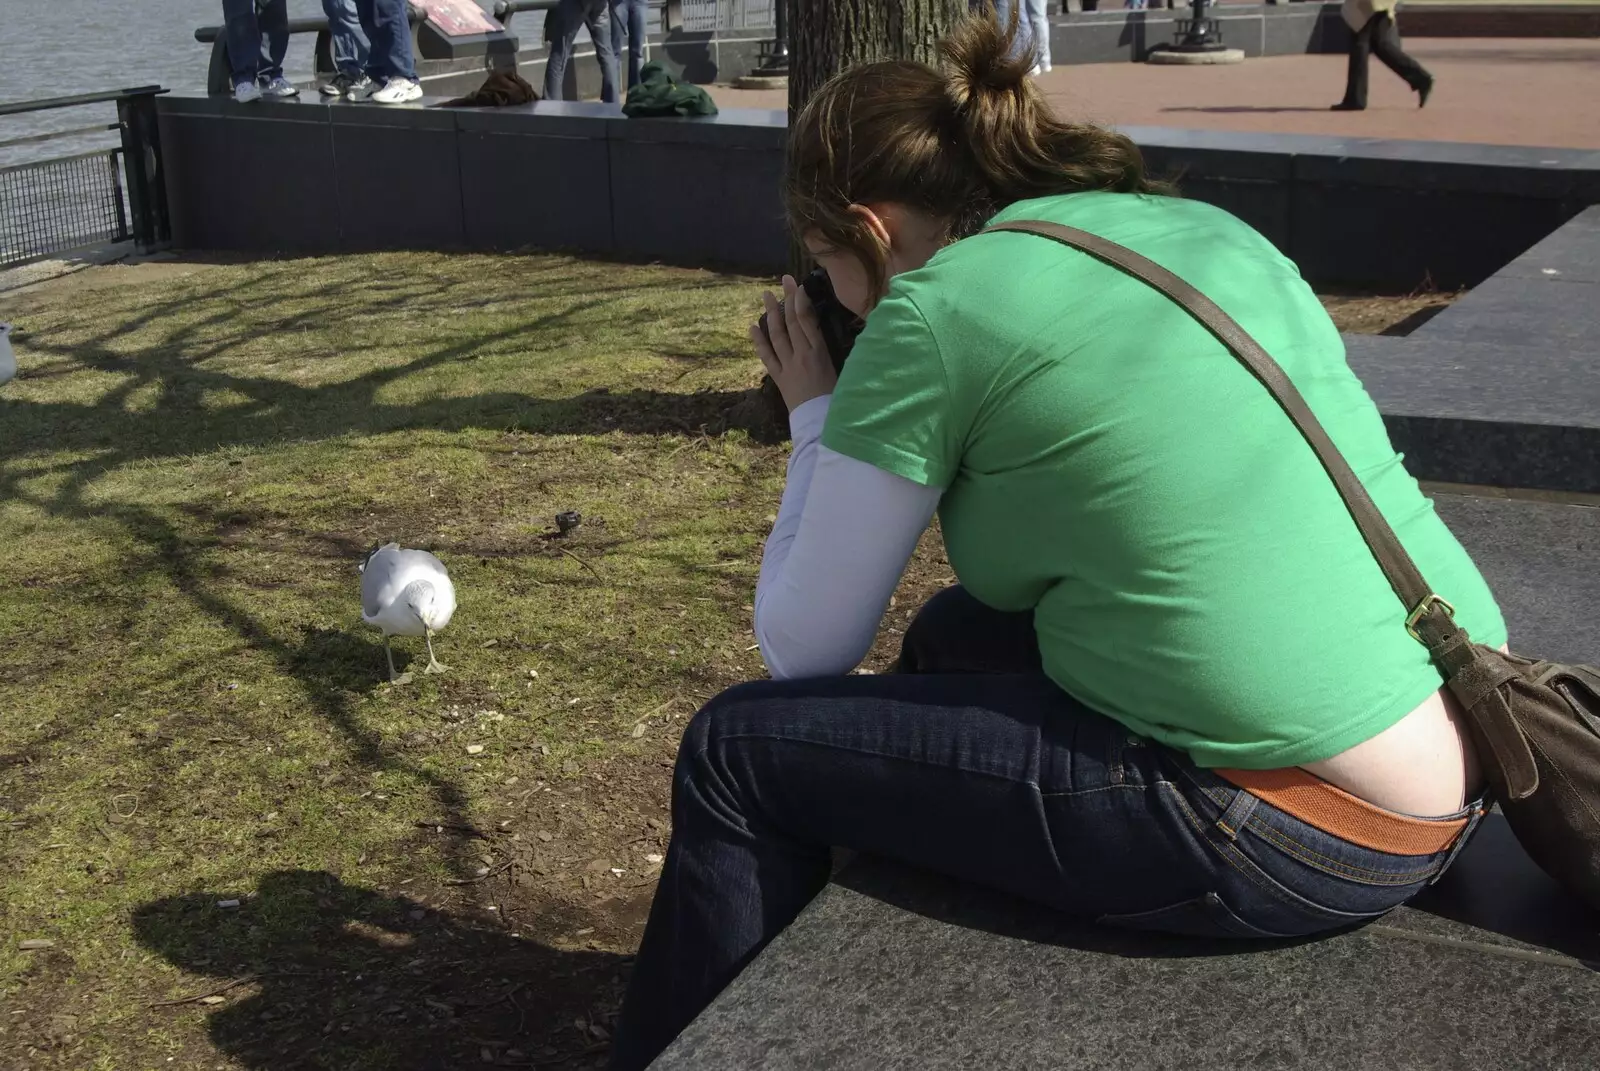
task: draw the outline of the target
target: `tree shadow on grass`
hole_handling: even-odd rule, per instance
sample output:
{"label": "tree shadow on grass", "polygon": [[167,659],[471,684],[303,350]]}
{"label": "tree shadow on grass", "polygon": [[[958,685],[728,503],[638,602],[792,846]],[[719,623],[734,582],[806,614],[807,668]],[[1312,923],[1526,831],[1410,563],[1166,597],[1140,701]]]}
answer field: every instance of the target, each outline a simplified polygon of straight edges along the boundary
{"label": "tree shadow on grass", "polygon": [[[334,644],[326,636],[278,637],[245,597],[225,594],[203,558],[213,540],[187,535],[162,513],[141,504],[94,499],[90,492],[98,480],[135,461],[201,455],[220,449],[408,430],[520,429],[535,433],[593,435],[611,432],[695,435],[722,432],[747,392],[590,391],[570,398],[541,399],[502,391],[389,405],[379,394],[395,381],[473,356],[480,347],[527,342],[549,332],[573,331],[575,316],[609,307],[640,287],[594,285],[556,275],[541,281],[541,294],[558,293],[571,299],[564,309],[521,321],[486,335],[449,339],[411,360],[374,369],[346,381],[318,386],[206,367],[246,338],[237,321],[247,312],[254,322],[286,297],[279,288],[294,282],[294,265],[265,267],[247,282],[187,290],[118,321],[85,343],[52,345],[47,339],[23,338],[27,351],[124,378],[94,402],[36,401],[0,394],[0,455],[17,462],[0,468],[0,502],[21,502],[52,516],[117,527],[141,549],[125,556],[129,572],[158,573],[194,607],[244,642],[272,657],[280,672],[297,681],[312,707],[343,736],[353,758],[369,769],[400,772],[427,786],[445,819],[465,825],[468,799],[460,784],[401,755],[355,715],[352,695],[382,679],[384,665],[379,644]],[[440,314],[482,297],[477,289],[446,280],[409,279],[404,286],[378,287],[384,296],[336,291],[310,309],[271,319],[266,331],[289,331],[358,309],[404,307],[409,315]],[[130,357],[114,346],[121,336],[186,311],[194,302],[212,302],[217,311],[177,327],[162,343]],[[53,725],[44,741],[25,743],[0,758],[0,767],[27,761],[40,745],[92,724],[97,712],[86,710],[76,726]],[[70,456],[43,481],[27,459],[46,453]],[[199,404],[207,392],[228,392],[246,401],[219,412]],[[127,405],[137,390],[155,388],[155,404],[131,412]],[[459,850],[450,863],[464,877],[473,865]]]}
{"label": "tree shadow on grass", "polygon": [[[621,993],[624,956],[594,951],[561,951],[501,924],[438,912],[419,900],[347,884],[326,871],[293,870],[266,873],[251,896],[241,890],[204,892],[157,900],[135,909],[131,924],[139,942],[180,968],[212,978],[177,1003],[155,1006],[156,1018],[190,1020],[203,1014],[216,1047],[248,1068],[276,1071],[371,1069],[425,1071],[490,1066],[592,1067],[604,1059],[601,1035],[578,1030],[574,1023],[611,1022]],[[573,933],[587,923],[565,909],[544,909],[535,920],[521,907],[521,924],[544,934]],[[217,906],[238,899],[238,907]]]}

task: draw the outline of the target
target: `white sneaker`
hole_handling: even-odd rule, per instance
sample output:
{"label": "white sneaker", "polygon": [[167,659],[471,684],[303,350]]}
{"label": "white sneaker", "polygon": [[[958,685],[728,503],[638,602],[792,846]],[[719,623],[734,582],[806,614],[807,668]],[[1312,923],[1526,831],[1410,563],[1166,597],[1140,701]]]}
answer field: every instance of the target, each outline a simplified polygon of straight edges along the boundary
{"label": "white sneaker", "polygon": [[244,104],[253,103],[262,99],[262,91],[260,85],[254,81],[238,83],[235,87],[234,98],[237,103]]}
{"label": "white sneaker", "polygon": [[393,78],[388,81],[383,88],[372,94],[371,99],[378,104],[399,104],[411,102],[420,99],[423,95],[422,87],[417,81],[403,78]]}
{"label": "white sneaker", "polygon": [[260,91],[263,96],[270,99],[285,100],[299,96],[300,90],[280,75],[267,83]]}

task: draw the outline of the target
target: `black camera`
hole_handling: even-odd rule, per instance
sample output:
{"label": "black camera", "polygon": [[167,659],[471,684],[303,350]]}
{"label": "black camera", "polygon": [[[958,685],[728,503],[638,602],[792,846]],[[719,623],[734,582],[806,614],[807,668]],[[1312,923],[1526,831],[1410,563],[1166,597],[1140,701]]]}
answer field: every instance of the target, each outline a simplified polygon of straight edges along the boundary
{"label": "black camera", "polygon": [[[825,270],[817,267],[799,282],[810,300],[817,317],[825,344],[836,372],[840,371],[864,325],[863,320],[839,302]],[[758,322],[762,332],[767,335],[767,314],[763,313]]]}

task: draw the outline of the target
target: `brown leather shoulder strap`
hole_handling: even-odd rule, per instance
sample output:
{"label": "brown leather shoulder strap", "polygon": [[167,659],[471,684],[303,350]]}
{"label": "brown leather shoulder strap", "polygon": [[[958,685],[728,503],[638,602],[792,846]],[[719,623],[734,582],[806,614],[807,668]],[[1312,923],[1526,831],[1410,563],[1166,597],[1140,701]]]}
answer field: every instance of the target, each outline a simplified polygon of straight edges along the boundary
{"label": "brown leather shoulder strap", "polygon": [[1082,251],[1142,281],[1166,295],[1211,332],[1258,378],[1304,437],[1333,482],[1371,552],[1408,613],[1407,624],[1431,652],[1448,641],[1465,637],[1451,619],[1449,605],[1436,597],[1382,514],[1283,369],[1232,317],[1193,286],[1137,252],[1080,229],[1049,222],[1029,220],[995,224],[982,233],[1015,232],[1041,236]]}

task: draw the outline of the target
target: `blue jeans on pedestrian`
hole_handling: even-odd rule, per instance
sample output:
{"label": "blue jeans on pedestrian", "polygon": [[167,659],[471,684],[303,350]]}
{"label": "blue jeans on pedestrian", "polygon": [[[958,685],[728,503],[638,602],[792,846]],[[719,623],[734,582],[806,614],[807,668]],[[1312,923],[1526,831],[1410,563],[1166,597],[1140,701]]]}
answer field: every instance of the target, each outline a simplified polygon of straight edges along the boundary
{"label": "blue jeans on pedestrian", "polygon": [[412,38],[408,17],[406,0],[354,0],[360,24],[370,44],[367,73],[374,81],[383,84],[394,78],[417,79]]}
{"label": "blue jeans on pedestrian", "polygon": [[563,85],[567,68],[580,27],[587,26],[602,73],[602,102],[618,103],[618,60],[613,50],[609,0],[561,0],[560,5],[549,12],[545,25],[545,34],[548,50],[543,97],[548,100],[564,100]]}
{"label": "blue jeans on pedestrian", "polygon": [[323,0],[323,8],[329,24],[333,64],[337,72],[351,78],[357,78],[365,72],[370,58],[370,42],[362,26],[357,0]]}
{"label": "blue jeans on pedestrian", "polygon": [[1027,46],[1032,50],[1036,65],[1042,66],[1051,63],[1050,34],[1047,10],[1048,0],[1027,0],[1025,16]]}
{"label": "blue jeans on pedestrian", "polygon": [[612,50],[619,64],[622,56],[625,36],[627,41],[627,89],[633,88],[640,80],[639,72],[643,63],[647,37],[646,22],[649,0],[610,0]]}
{"label": "blue jeans on pedestrian", "polygon": [[[614,1040],[612,1071],[635,1071],[646,1066],[827,883],[833,847],[852,849],[983,885],[1106,925],[1207,938],[1273,938],[1326,932],[1374,919],[1416,895],[1450,863],[1472,826],[1447,850],[1425,856],[1396,856],[1355,845],[1308,825],[1074,700],[1042,673],[1031,614],[1000,614],[955,587],[931,600],[907,632],[897,674],[744,684],[719,696],[692,718],[680,747],[673,780],[671,841]],[[1457,815],[1475,821],[1482,809],[1476,804]]]}
{"label": "blue jeans on pedestrian", "polygon": [[234,85],[269,82],[283,75],[283,63],[289,43],[287,0],[267,0],[258,15],[257,0],[223,0],[226,44]]}

